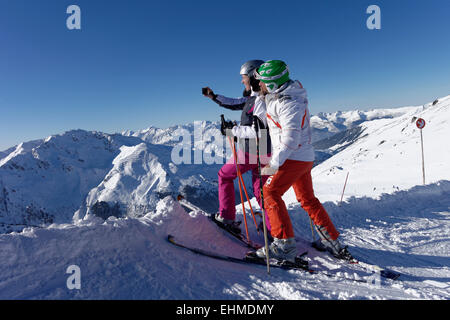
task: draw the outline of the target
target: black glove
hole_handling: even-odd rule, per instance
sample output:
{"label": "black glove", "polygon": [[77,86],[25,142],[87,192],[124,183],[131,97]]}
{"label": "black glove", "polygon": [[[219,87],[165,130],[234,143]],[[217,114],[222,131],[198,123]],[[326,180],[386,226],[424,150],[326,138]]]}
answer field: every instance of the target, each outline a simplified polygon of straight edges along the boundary
{"label": "black glove", "polygon": [[204,87],[203,89],[202,87],[202,94],[206,97],[211,98],[209,99],[214,99],[218,96],[213,92],[213,90],[208,87]]}
{"label": "black glove", "polygon": [[244,89],[243,93],[243,97],[249,97],[251,94],[251,90],[248,90]]}
{"label": "black glove", "polygon": [[229,134],[230,132],[230,131],[235,125],[236,127],[236,123],[231,121],[226,121],[223,114],[222,116],[221,114],[221,131],[222,135],[226,136],[227,134],[227,129]]}

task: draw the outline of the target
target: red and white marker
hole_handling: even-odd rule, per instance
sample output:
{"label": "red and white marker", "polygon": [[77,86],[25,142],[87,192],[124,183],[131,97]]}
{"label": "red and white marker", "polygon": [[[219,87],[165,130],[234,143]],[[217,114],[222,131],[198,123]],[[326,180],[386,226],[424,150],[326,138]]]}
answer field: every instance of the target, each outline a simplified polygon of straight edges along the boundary
{"label": "red and white marker", "polygon": [[416,125],[419,129],[423,129],[425,127],[426,123],[424,119],[420,118],[416,121]]}

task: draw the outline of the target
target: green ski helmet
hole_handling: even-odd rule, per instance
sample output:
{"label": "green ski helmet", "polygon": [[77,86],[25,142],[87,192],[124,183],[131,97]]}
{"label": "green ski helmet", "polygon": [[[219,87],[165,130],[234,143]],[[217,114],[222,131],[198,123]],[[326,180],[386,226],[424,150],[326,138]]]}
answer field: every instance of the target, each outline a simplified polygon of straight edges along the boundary
{"label": "green ski helmet", "polygon": [[290,80],[288,67],[284,61],[278,60],[269,60],[263,64],[254,72],[255,78],[263,82],[266,86],[269,92],[272,92],[276,90],[285,83]]}

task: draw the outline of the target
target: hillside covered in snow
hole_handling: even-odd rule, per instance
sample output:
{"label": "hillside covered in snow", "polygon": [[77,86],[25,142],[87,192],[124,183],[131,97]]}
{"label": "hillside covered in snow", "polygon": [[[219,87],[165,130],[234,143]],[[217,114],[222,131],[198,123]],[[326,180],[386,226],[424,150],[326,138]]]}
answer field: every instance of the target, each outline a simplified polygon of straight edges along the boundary
{"label": "hillside covered in snow", "polygon": [[[193,123],[162,129],[151,127],[137,132],[127,131],[120,134],[111,134],[74,130],[40,140],[25,142],[0,153],[0,230],[7,231],[18,230],[30,225],[43,225],[55,222],[64,224],[91,214],[105,218],[111,215],[118,217],[138,217],[155,208],[158,201],[167,195],[175,196],[180,193],[188,197],[196,204],[208,210],[215,210],[217,206],[217,173],[227,157],[231,156],[228,144],[221,136],[219,122],[198,121]],[[408,108],[339,112],[313,116],[311,122],[318,146],[327,145],[316,152],[317,164],[328,158],[336,151],[335,145],[343,142],[335,138],[353,131],[361,132],[361,124],[374,119],[389,119],[413,112],[417,107]],[[174,163],[172,152],[182,142],[190,153],[189,163]],[[247,185],[251,185],[251,178],[248,174],[243,176]],[[210,162],[205,164],[207,156],[214,155]]]}
{"label": "hillside covered in snow", "polygon": [[450,96],[438,100],[440,101],[436,104],[429,103],[419,108],[409,108],[407,112],[391,119],[387,118],[364,122],[358,126],[359,134],[349,139],[344,139],[333,145],[330,149],[340,150],[334,156],[327,161],[320,164],[313,169],[313,177],[315,182],[321,186],[318,192],[323,199],[333,201],[338,200],[333,196],[342,190],[348,173],[348,181],[345,192],[345,197],[378,197],[384,193],[390,193],[401,190],[405,190],[422,184],[422,160],[420,131],[416,125],[417,118],[423,118],[426,122],[426,127],[422,130],[423,136],[426,183],[435,183],[441,180],[450,180],[450,144],[446,139],[450,134]]}
{"label": "hillside covered in snow", "polygon": [[[299,271],[273,270],[269,277],[264,266],[244,265],[210,259],[173,246],[167,242],[167,235],[172,234],[184,244],[241,258],[248,250],[208,221],[208,212],[214,211],[217,185],[216,176],[221,164],[175,164],[172,153],[178,141],[175,132],[181,130],[189,136],[194,130],[194,125],[111,134],[77,130],[21,144],[0,153],[0,299],[450,299],[450,149],[445,139],[450,133],[450,96],[424,106],[380,110],[339,112],[314,116],[311,120],[316,134],[316,143],[329,157],[313,168],[313,179],[316,195],[324,204],[350,251],[360,259],[401,273],[399,280],[378,279],[371,270],[337,261],[326,253],[317,252],[308,245],[312,238],[308,217],[290,190],[284,197],[293,222],[299,251],[304,252],[316,274]],[[415,121],[419,116],[428,122],[424,129],[426,185],[422,185],[420,137]],[[69,289],[67,267],[77,265],[81,272],[81,289]],[[207,211],[188,211],[174,199],[181,192]],[[214,142],[199,139],[190,146],[197,150],[214,151]],[[217,124],[203,122],[199,125],[210,138],[217,133]],[[263,240],[248,216],[250,237],[260,244]],[[238,219],[243,220],[242,207],[237,203]],[[347,174],[348,179],[342,203],[340,199]],[[257,207],[254,197],[251,204]]]}
{"label": "hillside covered in snow", "polygon": [[44,225],[52,223],[69,223],[75,220],[81,219],[90,214],[106,218],[112,215],[118,217],[139,217],[155,208],[158,201],[167,195],[182,193],[197,199],[203,199],[205,203],[215,194],[218,165],[210,165],[198,170],[198,164],[174,164],[171,159],[173,147],[147,143],[138,138],[78,130],[73,130],[60,135],[54,135],[42,140],[21,144],[9,150],[9,154],[0,159],[0,231],[19,230],[28,225]]}

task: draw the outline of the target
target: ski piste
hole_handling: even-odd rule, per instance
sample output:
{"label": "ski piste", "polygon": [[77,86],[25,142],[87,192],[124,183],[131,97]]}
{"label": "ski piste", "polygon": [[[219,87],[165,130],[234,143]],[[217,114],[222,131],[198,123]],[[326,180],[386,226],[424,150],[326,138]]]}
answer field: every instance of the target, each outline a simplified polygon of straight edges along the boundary
{"label": "ski piste", "polygon": [[[368,270],[370,270],[379,273],[382,277],[393,280],[397,280],[401,275],[402,274],[379,266],[374,264],[368,263],[361,261],[352,254],[352,259],[348,260],[344,259],[340,259],[334,256],[330,253],[330,256],[340,261],[346,262],[350,264],[355,264],[360,266]],[[319,242],[315,241],[311,243],[311,245],[314,249],[320,252],[327,252],[327,251],[323,245],[319,244]]]}
{"label": "ski piste", "polygon": [[[262,246],[258,244],[251,241],[247,240],[243,234],[234,232],[234,231],[227,227],[227,226],[214,218],[216,217],[212,214],[208,214],[210,220],[215,223],[218,227],[225,231],[243,244],[252,249],[257,250],[262,247]],[[188,209],[193,211],[197,211],[206,212],[202,209],[196,206],[185,199],[182,195],[178,195],[177,197],[177,201],[183,206]]]}
{"label": "ski piste", "polygon": [[[382,277],[387,279],[396,280],[401,276],[401,273],[396,272],[379,266],[375,264],[364,262],[356,258],[349,260],[340,259],[328,253],[330,257],[339,261],[350,264],[359,266],[367,271],[378,273]],[[222,223],[214,219],[214,215],[209,215],[210,219],[219,227],[248,247],[257,250],[263,246],[253,242],[248,242],[246,238],[242,234],[238,234],[233,232],[229,229],[224,227]],[[202,209],[188,201],[182,195],[178,195],[177,199],[180,204],[186,208],[193,211],[197,211],[206,212]],[[310,246],[319,252],[328,251],[318,246],[315,242],[311,243],[310,241]],[[234,259],[242,260],[237,258],[233,258],[231,259],[221,259],[230,261]],[[296,237],[296,240],[300,240],[301,242],[305,242],[304,238],[303,240]],[[267,263],[263,259],[262,264]],[[323,273],[329,276],[335,276],[329,274]],[[212,255],[216,255],[213,252]]]}
{"label": "ski piste", "polygon": [[[175,240],[174,236],[168,234],[167,239],[171,244],[181,248],[186,249],[194,253],[215,259],[236,263],[249,264],[253,264],[266,266],[266,260],[255,256],[253,251],[248,254],[248,255],[243,258],[238,258],[230,256],[224,255],[209,251],[197,248],[187,246],[180,243]],[[274,259],[270,259],[269,262],[270,266],[272,267],[289,270],[303,270],[312,273],[316,272],[308,268],[308,262],[302,259],[300,255],[296,257],[296,262],[292,263],[287,261],[282,261]]]}

